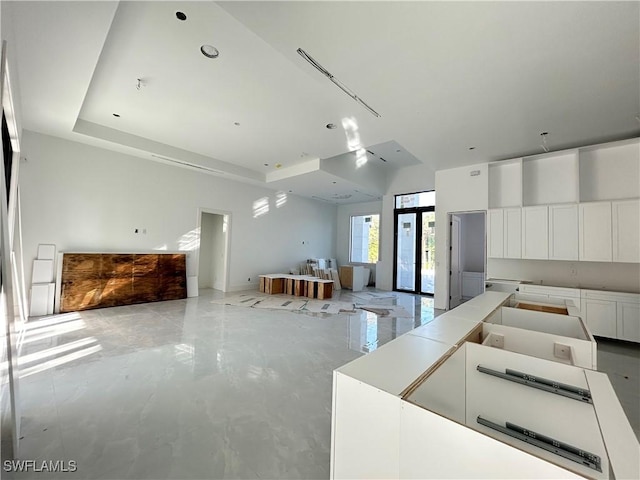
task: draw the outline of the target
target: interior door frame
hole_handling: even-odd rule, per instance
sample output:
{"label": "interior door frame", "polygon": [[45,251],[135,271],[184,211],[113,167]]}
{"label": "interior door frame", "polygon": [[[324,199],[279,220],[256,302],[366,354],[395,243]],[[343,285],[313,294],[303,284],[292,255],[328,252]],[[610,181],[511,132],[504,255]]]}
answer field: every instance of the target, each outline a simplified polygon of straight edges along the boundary
{"label": "interior door frame", "polygon": [[[483,265],[486,284],[487,266],[487,247],[488,243],[487,238],[487,232],[488,210],[468,210],[466,211],[462,211],[448,212],[447,215],[448,226],[449,231],[447,237],[447,269],[451,272],[451,245],[452,247],[451,228],[452,216],[455,215],[460,216],[466,214],[483,214],[484,220],[484,260]],[[447,310],[451,309],[450,305],[451,295],[451,275],[447,275],[446,286],[447,306]]]}
{"label": "interior door frame", "polygon": [[[421,272],[422,268],[422,245],[421,241],[423,233],[422,213],[435,212],[435,205],[423,207],[414,207],[399,209],[394,209],[394,239],[393,262],[393,280],[392,285],[393,291],[403,292],[422,295],[433,296],[435,291],[432,293],[422,292]],[[397,285],[398,251],[398,232],[399,216],[405,214],[416,214],[415,243],[415,249],[414,253],[416,261],[414,275],[414,290],[399,289]]]}

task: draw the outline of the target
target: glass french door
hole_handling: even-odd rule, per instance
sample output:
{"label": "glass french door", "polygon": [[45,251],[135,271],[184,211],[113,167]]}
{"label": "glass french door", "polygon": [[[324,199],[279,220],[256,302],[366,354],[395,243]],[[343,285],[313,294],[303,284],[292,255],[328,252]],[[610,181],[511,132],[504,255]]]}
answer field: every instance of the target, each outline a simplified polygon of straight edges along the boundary
{"label": "glass french door", "polygon": [[435,212],[433,206],[415,209],[395,211],[395,220],[394,290],[433,295],[434,291],[435,253]]}

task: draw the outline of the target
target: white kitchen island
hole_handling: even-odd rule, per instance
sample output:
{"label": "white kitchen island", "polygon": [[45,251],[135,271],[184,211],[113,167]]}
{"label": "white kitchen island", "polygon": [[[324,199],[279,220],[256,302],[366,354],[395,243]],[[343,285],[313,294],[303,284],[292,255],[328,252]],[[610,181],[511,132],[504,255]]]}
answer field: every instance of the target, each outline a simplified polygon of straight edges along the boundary
{"label": "white kitchen island", "polygon": [[[526,342],[527,328],[521,329],[512,347],[482,344],[498,331],[485,320],[499,321],[502,308],[511,308],[511,293],[486,292],[455,309],[334,371],[332,425],[331,478],[640,478],[640,447],[605,374],[577,365],[561,351],[555,362],[546,350],[553,344],[574,345],[556,332],[548,332],[543,320],[531,330],[531,340]],[[579,341],[594,342],[587,328]],[[527,345],[527,354],[519,353],[519,345]],[[550,345],[540,334],[553,335]]]}

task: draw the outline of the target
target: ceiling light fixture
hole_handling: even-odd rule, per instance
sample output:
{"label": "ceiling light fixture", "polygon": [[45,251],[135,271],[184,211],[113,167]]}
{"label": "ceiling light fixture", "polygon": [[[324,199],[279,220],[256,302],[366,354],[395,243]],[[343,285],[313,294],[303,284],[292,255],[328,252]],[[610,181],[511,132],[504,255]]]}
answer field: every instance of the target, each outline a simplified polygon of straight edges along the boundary
{"label": "ceiling light fixture", "polygon": [[546,154],[549,152],[549,149],[547,145],[547,138],[548,132],[543,132],[540,134],[542,138],[542,144],[541,146]]}
{"label": "ceiling light fixture", "polygon": [[337,79],[327,70],[314,59],[306,52],[302,48],[298,48],[297,53],[301,55],[305,60],[329,79],[345,93],[375,116],[377,117],[381,117],[381,115],[360,98],[345,85]]}
{"label": "ceiling light fixture", "polygon": [[200,47],[200,49],[201,53],[205,56],[213,59],[218,57],[219,53],[218,49],[211,45],[205,44]]}
{"label": "ceiling light fixture", "polygon": [[177,19],[182,20],[180,21],[185,21],[187,18],[186,14],[180,11],[177,11],[175,15],[176,15]]}

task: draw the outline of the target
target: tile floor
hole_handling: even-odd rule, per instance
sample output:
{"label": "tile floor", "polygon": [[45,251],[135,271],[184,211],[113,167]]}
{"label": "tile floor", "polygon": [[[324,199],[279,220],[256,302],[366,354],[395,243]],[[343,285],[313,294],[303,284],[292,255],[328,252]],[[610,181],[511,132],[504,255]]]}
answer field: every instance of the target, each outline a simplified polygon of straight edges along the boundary
{"label": "tile floor", "polygon": [[269,478],[329,478],[329,459],[332,370],[434,318],[433,299],[399,293],[396,298],[361,301],[344,289],[338,300],[363,303],[398,304],[414,314],[412,318],[390,318],[363,311],[356,314],[308,314],[211,304],[211,300],[223,295],[208,289],[200,297],[177,301],[95,310],[36,319],[27,324],[21,356],[20,394],[22,421],[20,459],[77,461],[78,472],[65,474],[29,473],[14,474],[15,478],[150,479]]}
{"label": "tile floor", "polygon": [[[96,310],[37,319],[28,323],[22,351],[20,391],[22,422],[20,459],[77,461],[78,472],[65,474],[31,473],[12,474],[11,478],[142,479],[281,478],[329,478],[330,423],[332,370],[434,318],[433,299],[405,294],[365,303],[398,304],[414,314],[412,318],[389,318],[362,311],[356,314],[308,314],[211,304],[211,300],[224,294],[206,289],[200,297],[177,301]],[[640,389],[640,347],[618,342],[599,343],[599,366],[608,373],[635,430],[639,433]],[[337,300],[359,301],[344,289]]]}

